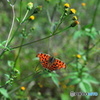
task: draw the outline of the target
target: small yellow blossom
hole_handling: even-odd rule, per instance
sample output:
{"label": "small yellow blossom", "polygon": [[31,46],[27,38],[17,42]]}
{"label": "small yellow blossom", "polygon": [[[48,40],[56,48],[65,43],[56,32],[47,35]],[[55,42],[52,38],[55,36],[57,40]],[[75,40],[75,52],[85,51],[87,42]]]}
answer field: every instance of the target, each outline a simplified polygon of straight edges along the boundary
{"label": "small yellow blossom", "polygon": [[82,6],[86,6],[86,3],[81,3]]}
{"label": "small yellow blossom", "polygon": [[76,10],[74,9],[70,9],[70,14],[75,14],[76,12]]}
{"label": "small yellow blossom", "polygon": [[34,20],[35,18],[36,17],[32,15],[28,18],[31,20]]}
{"label": "small yellow blossom", "polygon": [[69,8],[70,6],[67,2],[66,4],[65,2],[64,7]]}
{"label": "small yellow blossom", "polygon": [[75,20],[70,26],[70,27],[74,27],[79,24],[79,21]]}
{"label": "small yellow blossom", "polygon": [[82,55],[78,54],[75,56],[79,59],[82,57],[80,56]]}
{"label": "small yellow blossom", "polygon": [[78,19],[77,16],[73,16],[72,20],[77,20]]}
{"label": "small yellow blossom", "polygon": [[25,90],[27,89],[23,86],[19,88],[24,91]]}
{"label": "small yellow blossom", "polygon": [[31,2],[30,1],[27,5],[27,9],[30,10],[33,8],[33,3]]}

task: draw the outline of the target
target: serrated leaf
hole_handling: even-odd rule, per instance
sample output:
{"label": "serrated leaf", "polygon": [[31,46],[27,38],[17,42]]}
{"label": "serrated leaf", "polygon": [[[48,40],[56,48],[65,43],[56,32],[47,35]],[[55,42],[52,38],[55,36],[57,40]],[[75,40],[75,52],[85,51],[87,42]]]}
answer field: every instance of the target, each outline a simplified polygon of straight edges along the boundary
{"label": "serrated leaf", "polygon": [[7,98],[9,98],[9,96],[6,89],[2,88],[0,88],[0,93]]}
{"label": "serrated leaf", "polygon": [[81,82],[81,79],[79,78],[77,78],[72,80],[66,85],[73,85],[77,84]]}

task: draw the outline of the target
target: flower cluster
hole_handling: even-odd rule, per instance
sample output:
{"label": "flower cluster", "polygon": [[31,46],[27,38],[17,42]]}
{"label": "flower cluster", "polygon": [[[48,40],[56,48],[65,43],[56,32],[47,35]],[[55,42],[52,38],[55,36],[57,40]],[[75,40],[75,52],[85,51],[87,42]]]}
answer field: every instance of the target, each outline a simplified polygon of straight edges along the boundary
{"label": "flower cluster", "polygon": [[35,14],[39,13],[42,9],[42,6],[37,6],[37,7],[33,9],[33,3],[31,2],[30,1],[27,5],[27,9],[28,11],[33,10],[32,14],[30,15],[28,19],[30,20],[34,20],[35,18],[34,14]]}
{"label": "flower cluster", "polygon": [[72,8],[70,8],[70,4],[66,3],[64,5],[64,12],[65,16],[69,15],[73,15],[74,14],[74,16],[72,18],[72,20],[75,22],[71,22],[73,23],[69,26],[72,27],[73,27],[77,25],[78,23],[79,25],[79,22],[77,16],[75,15],[76,13],[76,9]]}

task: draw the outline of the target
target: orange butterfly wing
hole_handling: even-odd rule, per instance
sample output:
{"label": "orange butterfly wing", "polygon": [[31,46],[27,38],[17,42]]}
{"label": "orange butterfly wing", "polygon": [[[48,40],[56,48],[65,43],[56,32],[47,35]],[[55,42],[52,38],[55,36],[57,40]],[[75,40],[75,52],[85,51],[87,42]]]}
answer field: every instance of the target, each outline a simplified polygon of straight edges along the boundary
{"label": "orange butterfly wing", "polygon": [[39,59],[40,61],[42,66],[46,68],[47,68],[49,59],[50,59],[50,55],[41,53],[40,53],[36,56],[40,58]]}
{"label": "orange butterfly wing", "polygon": [[52,71],[55,70],[63,68],[67,68],[66,67],[65,63],[59,60],[60,59],[55,59],[55,60],[51,66],[49,67],[51,68],[47,68]]}
{"label": "orange butterfly wing", "polygon": [[[54,59],[54,58],[47,54],[40,53],[36,56],[40,58],[39,59],[40,61],[42,66],[52,71],[55,70],[63,68],[67,68],[66,67],[65,63],[61,61],[58,59]],[[53,60],[50,61],[50,59],[52,59],[53,58]]]}

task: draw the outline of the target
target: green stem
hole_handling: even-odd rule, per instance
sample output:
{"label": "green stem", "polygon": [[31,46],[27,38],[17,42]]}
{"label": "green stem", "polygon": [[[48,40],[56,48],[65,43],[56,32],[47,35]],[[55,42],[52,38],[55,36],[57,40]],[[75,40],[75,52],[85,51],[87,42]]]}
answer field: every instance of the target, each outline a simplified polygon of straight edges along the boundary
{"label": "green stem", "polygon": [[22,11],[22,0],[20,0],[20,10],[19,21],[21,21],[21,17]]}
{"label": "green stem", "polygon": [[14,26],[15,16],[14,5],[10,6],[12,7],[13,18],[12,23],[8,36],[7,41],[5,45],[5,47],[7,47],[9,40],[11,36],[12,30]]}
{"label": "green stem", "polygon": [[[15,67],[20,54],[22,47],[20,47],[16,58],[15,57],[14,67]],[[24,40],[24,38],[22,38],[21,45],[23,44]]]}
{"label": "green stem", "polygon": [[63,21],[64,16],[64,12],[63,15],[62,15],[58,24],[56,28],[52,34],[56,34],[54,33],[56,32]]}
{"label": "green stem", "polygon": [[[27,15],[29,11],[30,10],[27,10],[25,15],[20,23],[17,28],[13,35],[7,44],[8,47],[9,45],[15,36],[18,31],[18,30],[20,27],[24,22]],[[1,52],[0,57],[5,53],[6,50],[7,52],[7,49],[5,49]]]}
{"label": "green stem", "polygon": [[63,29],[64,30],[59,31],[54,34],[53,34],[41,39],[30,42],[19,46],[13,47],[10,49],[15,49],[21,47],[22,45],[22,47],[27,45],[41,41],[49,38],[62,32],[68,29],[70,27],[67,27]]}
{"label": "green stem", "polygon": [[[93,25],[94,25],[97,13],[99,6],[100,0],[98,0],[96,4],[96,8],[95,8],[93,16],[91,25],[90,32],[91,33]],[[89,50],[91,50],[89,48],[91,40],[91,37],[88,37],[87,44],[87,52],[86,57],[88,61],[89,54]]]}

